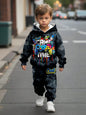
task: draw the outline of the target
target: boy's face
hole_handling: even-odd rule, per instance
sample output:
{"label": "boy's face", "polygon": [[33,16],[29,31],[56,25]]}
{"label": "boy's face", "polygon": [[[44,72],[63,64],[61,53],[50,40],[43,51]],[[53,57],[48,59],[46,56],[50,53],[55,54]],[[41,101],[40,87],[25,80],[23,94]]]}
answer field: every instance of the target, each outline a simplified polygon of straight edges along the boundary
{"label": "boy's face", "polygon": [[49,27],[48,26],[48,25],[52,19],[52,15],[51,17],[49,13],[45,13],[44,15],[38,15],[36,18],[37,21],[40,25],[40,27],[45,28]]}

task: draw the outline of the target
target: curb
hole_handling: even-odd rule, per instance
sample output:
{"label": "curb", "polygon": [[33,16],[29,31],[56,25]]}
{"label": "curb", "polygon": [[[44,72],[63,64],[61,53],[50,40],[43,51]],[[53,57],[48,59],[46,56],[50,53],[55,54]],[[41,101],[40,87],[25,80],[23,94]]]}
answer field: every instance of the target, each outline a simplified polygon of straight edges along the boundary
{"label": "curb", "polygon": [[7,61],[5,61],[1,60],[0,63],[0,72],[2,72],[7,64]]}
{"label": "curb", "polygon": [[12,52],[9,53],[9,54],[0,61],[0,72],[3,72],[6,66],[10,64],[12,61],[17,55],[16,53]]}
{"label": "curb", "polygon": [[20,48],[24,46],[22,46],[18,49],[20,50],[14,51],[10,51],[12,52],[8,53],[8,55],[3,58],[0,62],[0,72],[3,72],[6,66],[10,64],[16,56],[20,55],[22,51],[22,48]]}

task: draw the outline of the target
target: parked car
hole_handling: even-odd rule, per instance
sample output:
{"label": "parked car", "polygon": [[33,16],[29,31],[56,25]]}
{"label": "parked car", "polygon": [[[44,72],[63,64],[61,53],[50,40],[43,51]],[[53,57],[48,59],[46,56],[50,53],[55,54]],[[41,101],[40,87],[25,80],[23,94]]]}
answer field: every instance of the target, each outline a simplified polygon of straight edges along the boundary
{"label": "parked car", "polygon": [[75,20],[82,19],[86,19],[86,10],[76,10],[75,13],[75,17],[74,18]]}
{"label": "parked car", "polygon": [[60,19],[67,19],[67,14],[65,13],[60,13],[60,17],[59,15]]}
{"label": "parked car", "polygon": [[57,11],[53,12],[53,19],[59,18],[60,16],[61,11]]}
{"label": "parked car", "polygon": [[61,11],[57,11],[56,13],[56,17],[59,18],[60,18],[60,14],[63,13]]}
{"label": "parked car", "polygon": [[67,18],[70,19],[74,19],[75,13],[74,11],[68,11],[67,14]]}
{"label": "parked car", "polygon": [[56,12],[53,12],[53,16],[52,14],[53,19],[56,19]]}

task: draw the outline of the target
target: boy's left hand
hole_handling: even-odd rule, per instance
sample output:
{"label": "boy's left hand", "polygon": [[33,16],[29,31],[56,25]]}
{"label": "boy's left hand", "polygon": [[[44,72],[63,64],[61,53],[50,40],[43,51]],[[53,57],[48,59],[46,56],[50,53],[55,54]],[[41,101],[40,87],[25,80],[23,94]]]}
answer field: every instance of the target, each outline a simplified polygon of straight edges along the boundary
{"label": "boy's left hand", "polygon": [[64,68],[59,68],[59,71],[62,72]]}

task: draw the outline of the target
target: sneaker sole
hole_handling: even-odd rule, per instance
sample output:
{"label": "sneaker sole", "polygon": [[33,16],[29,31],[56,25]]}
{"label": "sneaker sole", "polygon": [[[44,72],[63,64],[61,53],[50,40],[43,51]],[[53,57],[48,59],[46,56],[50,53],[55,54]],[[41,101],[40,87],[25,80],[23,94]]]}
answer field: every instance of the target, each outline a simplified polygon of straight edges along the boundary
{"label": "sneaker sole", "polygon": [[56,110],[52,111],[54,110],[47,110],[48,113],[54,113],[55,111]]}
{"label": "sneaker sole", "polygon": [[37,107],[41,107],[45,104],[39,105],[36,104]]}

